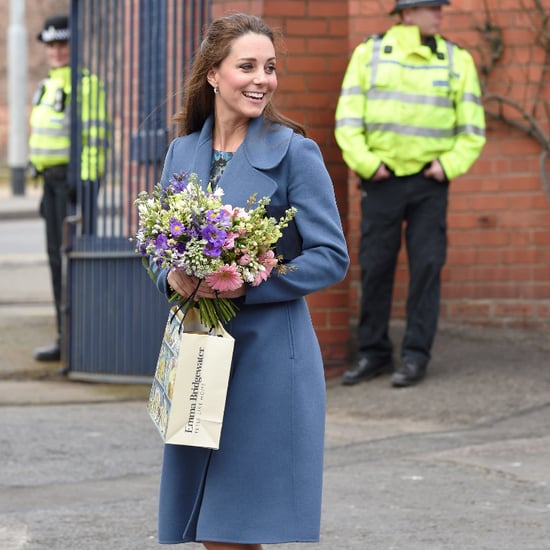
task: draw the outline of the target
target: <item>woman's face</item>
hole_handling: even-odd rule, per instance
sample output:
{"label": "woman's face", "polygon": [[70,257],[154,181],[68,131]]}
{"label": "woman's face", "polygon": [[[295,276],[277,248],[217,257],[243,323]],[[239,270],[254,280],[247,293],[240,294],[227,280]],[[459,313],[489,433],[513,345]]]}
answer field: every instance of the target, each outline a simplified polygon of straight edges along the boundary
{"label": "woman's face", "polygon": [[58,68],[68,66],[70,61],[70,49],[68,41],[55,41],[46,44],[47,59],[51,68]]}
{"label": "woman's face", "polygon": [[225,120],[233,119],[252,118],[260,116],[268,103],[277,87],[276,62],[274,47],[270,39],[262,34],[248,33],[234,40],[231,46],[230,53],[222,62],[219,67],[211,69],[208,74],[208,82],[219,90],[215,97],[216,116]]}

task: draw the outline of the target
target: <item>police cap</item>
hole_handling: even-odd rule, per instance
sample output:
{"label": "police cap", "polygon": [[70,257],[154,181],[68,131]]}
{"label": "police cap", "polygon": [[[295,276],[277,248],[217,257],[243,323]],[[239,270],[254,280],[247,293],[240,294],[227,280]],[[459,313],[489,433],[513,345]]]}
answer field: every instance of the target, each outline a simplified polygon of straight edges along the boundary
{"label": "police cap", "polygon": [[69,18],[67,15],[57,15],[49,17],[45,20],[43,29],[37,36],[37,40],[45,43],[69,41],[70,37]]}
{"label": "police cap", "polygon": [[429,7],[436,6],[449,5],[451,1],[447,0],[396,0],[396,3],[393,9],[390,13],[391,16],[406,8],[419,7]]}

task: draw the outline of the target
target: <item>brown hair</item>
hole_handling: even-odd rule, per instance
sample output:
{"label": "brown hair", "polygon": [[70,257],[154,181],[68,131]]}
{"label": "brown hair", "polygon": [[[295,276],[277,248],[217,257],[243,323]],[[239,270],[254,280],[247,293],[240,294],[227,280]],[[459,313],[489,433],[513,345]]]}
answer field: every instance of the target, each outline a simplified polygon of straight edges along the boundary
{"label": "brown hair", "polygon": [[[180,127],[180,135],[185,135],[200,130],[207,118],[214,110],[214,94],[211,86],[207,81],[207,74],[211,68],[218,67],[229,54],[232,42],[239,37],[249,33],[259,34],[268,37],[275,47],[275,32],[258,17],[241,13],[236,13],[216,18],[210,25],[195,57],[190,74],[184,83],[184,101],[183,110],[175,115],[174,120]],[[269,121],[287,126],[302,135],[306,135],[304,127],[281,114],[270,101],[266,106],[262,115]]]}

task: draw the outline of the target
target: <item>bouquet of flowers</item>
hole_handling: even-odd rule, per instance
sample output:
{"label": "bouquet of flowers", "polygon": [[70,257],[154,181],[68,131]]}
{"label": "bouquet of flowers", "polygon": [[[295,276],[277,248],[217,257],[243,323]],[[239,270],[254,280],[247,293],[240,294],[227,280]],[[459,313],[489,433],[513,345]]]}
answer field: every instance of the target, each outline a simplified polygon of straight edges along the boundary
{"label": "bouquet of flowers", "polygon": [[[196,174],[181,173],[173,176],[167,186],[156,185],[151,196],[145,191],[141,192],[135,202],[138,208],[139,226],[135,239],[137,252],[142,255],[144,264],[150,273],[150,260],[160,268],[183,269],[187,274],[206,281],[214,291],[221,292],[235,290],[246,284],[257,286],[269,278],[273,270],[282,275],[287,268],[275,253],[275,244],[282,235],[281,231],[295,216],[296,208],[288,208],[280,219],[267,216],[266,208],[270,201],[267,197],[256,201],[255,195],[251,196],[245,208],[231,206],[222,202],[223,192],[221,188],[203,190]],[[171,299],[177,302],[185,315],[190,308],[198,305],[201,321],[207,327],[218,327],[236,315],[237,306],[230,299],[219,297],[213,299],[191,296],[185,298],[176,294]]]}

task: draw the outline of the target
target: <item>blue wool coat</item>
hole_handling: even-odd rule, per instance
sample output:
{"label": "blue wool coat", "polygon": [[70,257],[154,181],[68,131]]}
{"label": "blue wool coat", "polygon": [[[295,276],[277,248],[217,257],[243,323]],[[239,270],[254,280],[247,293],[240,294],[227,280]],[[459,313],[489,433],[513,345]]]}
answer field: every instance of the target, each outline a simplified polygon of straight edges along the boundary
{"label": "blue wool coat", "polygon": [[[325,411],[325,388],[322,358],[305,299],[306,295],[338,282],[345,277],[349,261],[332,185],[317,144],[282,126],[269,124],[261,117],[251,121],[244,141],[234,155],[217,185],[224,190],[224,203],[244,206],[251,194],[270,197],[273,207],[297,207],[296,225],[302,240],[302,253],[289,263],[296,269],[280,276],[275,274],[259,286],[247,288],[246,297],[240,301],[238,314],[226,327],[236,341],[219,451],[174,445],[165,445],[161,484],[159,514],[159,543],[175,543],[206,540],[245,543],[276,543],[294,541],[315,541],[319,539],[320,523]],[[208,182],[212,153],[212,121],[210,117],[201,131],[172,141],[166,157],[162,178],[164,186],[175,172],[197,173],[202,182]],[[158,274],[158,288],[166,293],[166,271]]]}

